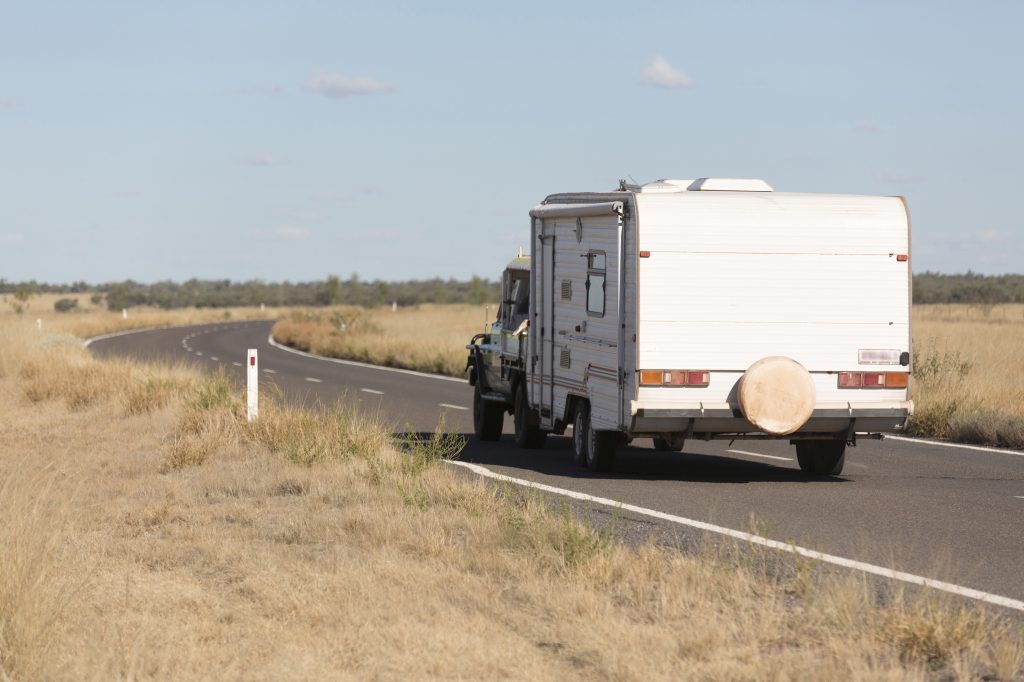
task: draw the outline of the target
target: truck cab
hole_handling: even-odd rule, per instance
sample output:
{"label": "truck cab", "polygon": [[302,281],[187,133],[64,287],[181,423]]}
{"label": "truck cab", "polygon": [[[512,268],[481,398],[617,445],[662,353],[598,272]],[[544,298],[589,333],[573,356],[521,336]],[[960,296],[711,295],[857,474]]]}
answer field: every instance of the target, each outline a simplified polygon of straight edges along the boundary
{"label": "truck cab", "polygon": [[[525,383],[525,372],[528,341],[530,302],[530,257],[519,254],[508,265],[502,275],[502,300],[495,320],[488,331],[474,336],[467,348],[469,352],[467,363],[469,382],[474,388],[474,431],[481,440],[496,440],[501,436],[505,414],[513,414],[517,417],[516,440],[518,444],[536,447],[543,443],[545,433],[537,429],[537,421],[526,404]],[[517,416],[517,399],[522,402]]]}

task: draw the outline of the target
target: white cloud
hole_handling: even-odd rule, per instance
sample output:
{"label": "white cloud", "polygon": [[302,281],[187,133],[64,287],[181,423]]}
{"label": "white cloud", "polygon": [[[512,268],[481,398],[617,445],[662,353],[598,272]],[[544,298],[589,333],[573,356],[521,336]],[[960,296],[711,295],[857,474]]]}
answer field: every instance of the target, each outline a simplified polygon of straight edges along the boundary
{"label": "white cloud", "polygon": [[0,243],[10,243],[19,242],[23,241],[24,237],[22,233],[0,233]]}
{"label": "white cloud", "polygon": [[263,167],[275,165],[276,161],[270,154],[255,154],[246,157],[241,160],[241,164],[248,166]]}
{"label": "white cloud", "polygon": [[395,87],[385,84],[371,77],[365,76],[349,76],[327,73],[317,73],[310,76],[306,81],[305,85],[308,90],[333,98],[344,98],[364,95],[390,93],[396,91]]}
{"label": "white cloud", "polygon": [[297,240],[307,239],[311,235],[311,231],[307,228],[295,226],[282,226],[272,230],[272,234],[280,239]]}
{"label": "white cloud", "polygon": [[863,122],[854,126],[851,130],[851,132],[858,133],[873,134],[881,132],[881,128],[877,123],[871,122]]}
{"label": "white cloud", "polygon": [[975,235],[982,243],[999,243],[1005,241],[1008,235],[1000,230],[992,229],[983,229],[975,231]]}
{"label": "white cloud", "polygon": [[695,83],[689,76],[672,66],[664,57],[656,55],[643,67],[638,76],[638,83],[646,86],[670,89],[678,89],[694,87]]}
{"label": "white cloud", "polygon": [[11,109],[15,107],[15,103],[13,100],[0,98],[0,109]]}

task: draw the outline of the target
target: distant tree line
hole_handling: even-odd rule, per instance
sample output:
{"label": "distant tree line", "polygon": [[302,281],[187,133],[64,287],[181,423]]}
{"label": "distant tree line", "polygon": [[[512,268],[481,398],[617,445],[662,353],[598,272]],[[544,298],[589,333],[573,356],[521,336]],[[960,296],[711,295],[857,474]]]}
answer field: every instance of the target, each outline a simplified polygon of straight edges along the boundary
{"label": "distant tree line", "polygon": [[[54,284],[31,282],[10,282],[0,277],[0,294],[13,294],[21,301],[36,293],[73,293],[98,292],[104,296],[109,309],[116,310],[138,306],[150,306],[162,308],[250,306],[310,306],[340,304],[359,305],[370,307],[397,303],[401,306],[429,303],[466,303],[481,304],[496,301],[500,298],[500,283],[474,276],[466,281],[439,278],[398,282],[372,281],[364,282],[355,274],[345,280],[333,275],[321,281],[299,282],[267,282],[256,280],[241,282],[193,279],[180,283],[167,281],[145,284],[130,280],[96,285],[79,282],[68,284]],[[101,300],[94,295],[94,302]]]}
{"label": "distant tree line", "polygon": [[[477,277],[464,281],[440,278],[394,282],[377,280],[364,282],[355,274],[346,280],[332,275],[321,281],[297,282],[266,282],[258,280],[243,282],[192,279],[181,283],[166,281],[147,284],[127,281],[94,285],[83,282],[56,284],[30,282],[11,282],[0,278],[0,294],[13,294],[20,302],[37,293],[73,293],[98,292],[104,295],[108,307],[113,310],[138,306],[150,306],[164,308],[250,306],[310,306],[344,304],[368,306],[389,305],[394,301],[403,306],[425,303],[467,303],[480,304],[497,301],[500,296],[500,283]],[[974,303],[979,304],[1024,303],[1024,275],[945,274],[926,272],[914,275],[913,299],[915,303]]]}
{"label": "distant tree line", "polygon": [[988,276],[970,272],[954,275],[926,272],[913,275],[913,303],[972,303],[977,304],[1024,303],[1024,275],[1008,275]]}

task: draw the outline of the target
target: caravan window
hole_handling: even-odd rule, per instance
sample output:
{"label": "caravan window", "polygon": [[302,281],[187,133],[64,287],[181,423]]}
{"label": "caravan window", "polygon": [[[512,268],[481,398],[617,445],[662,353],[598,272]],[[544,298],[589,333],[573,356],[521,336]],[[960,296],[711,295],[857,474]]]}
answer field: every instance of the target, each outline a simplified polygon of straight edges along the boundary
{"label": "caravan window", "polygon": [[587,256],[587,277],[586,281],[587,299],[587,314],[604,317],[605,311],[606,256],[604,252],[589,252]]}

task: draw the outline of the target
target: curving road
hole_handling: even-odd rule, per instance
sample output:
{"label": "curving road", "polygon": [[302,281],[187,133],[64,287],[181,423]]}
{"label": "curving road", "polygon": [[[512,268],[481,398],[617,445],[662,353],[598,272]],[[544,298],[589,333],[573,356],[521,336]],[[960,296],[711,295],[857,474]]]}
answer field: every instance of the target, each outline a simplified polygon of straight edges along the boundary
{"label": "curving road", "polygon": [[644,440],[621,450],[615,472],[595,475],[573,465],[568,437],[551,437],[543,451],[519,450],[507,436],[497,443],[482,443],[472,438],[471,389],[465,381],[316,358],[269,345],[270,322],[245,322],[153,330],[94,339],[89,346],[97,355],[192,363],[208,369],[221,366],[242,376],[246,348],[259,348],[262,383],[279,387],[289,399],[311,405],[339,400],[358,401],[401,431],[432,431],[444,413],[449,429],[466,433],[470,441],[460,459],[481,465],[491,472],[545,484],[577,496],[613,499],[654,513],[645,515],[648,523],[671,525],[670,517],[682,517],[730,529],[751,530],[753,517],[761,534],[841,557],[947,582],[964,589],[985,591],[992,601],[1024,611],[1024,453],[905,440],[863,441],[848,451],[844,476],[828,480],[808,481],[799,475],[792,447],[782,441],[688,442],[683,453],[658,453]]}

